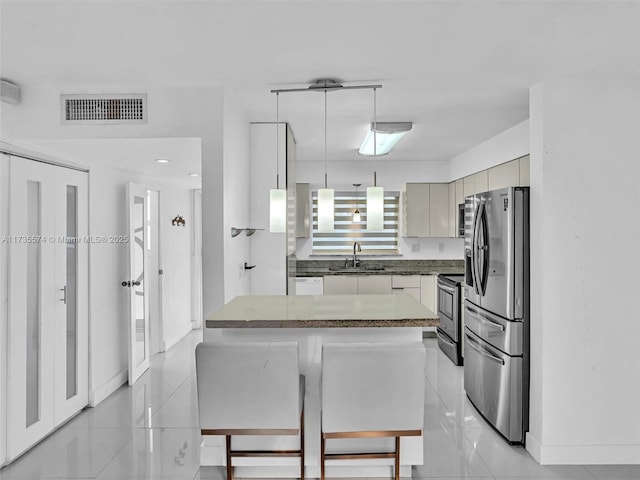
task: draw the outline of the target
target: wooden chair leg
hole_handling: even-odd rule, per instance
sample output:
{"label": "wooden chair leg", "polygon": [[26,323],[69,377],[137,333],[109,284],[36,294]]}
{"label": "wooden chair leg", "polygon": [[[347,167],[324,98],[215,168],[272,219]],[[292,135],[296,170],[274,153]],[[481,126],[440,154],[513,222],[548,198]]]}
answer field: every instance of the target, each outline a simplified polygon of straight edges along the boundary
{"label": "wooden chair leg", "polygon": [[395,440],[395,480],[400,480],[400,437],[396,435]]}
{"label": "wooden chair leg", "polygon": [[301,480],[304,480],[305,462],[304,436],[304,409],[301,414],[300,427],[300,476]]}
{"label": "wooden chair leg", "polygon": [[227,476],[227,480],[233,480],[232,460],[231,451],[231,435],[226,435],[226,464]]}
{"label": "wooden chair leg", "polygon": [[320,461],[321,465],[321,480],[325,480],[325,439],[321,432],[321,457]]}

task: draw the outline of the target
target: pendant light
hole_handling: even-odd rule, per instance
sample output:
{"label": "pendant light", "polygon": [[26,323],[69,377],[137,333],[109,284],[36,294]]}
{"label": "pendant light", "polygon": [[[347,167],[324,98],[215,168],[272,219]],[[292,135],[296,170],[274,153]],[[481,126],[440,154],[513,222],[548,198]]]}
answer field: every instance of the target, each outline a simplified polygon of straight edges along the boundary
{"label": "pendant light", "polygon": [[[367,200],[366,204],[367,220],[367,231],[372,232],[384,231],[384,188],[377,186],[377,173],[374,169],[374,185],[367,188]],[[377,128],[376,113],[376,88],[373,88],[374,108],[374,126],[373,130],[374,140],[373,142],[374,146],[374,161],[375,163],[376,152],[376,132]]]}
{"label": "pendant light", "polygon": [[286,189],[280,189],[279,186],[279,93],[276,93],[276,189],[270,189],[270,233],[282,233],[286,232]]}
{"label": "pendant light", "polygon": [[325,87],[324,94],[324,151],[325,161],[324,184],[324,188],[318,189],[318,226],[317,231],[320,233],[330,233],[334,231],[334,190],[327,187],[327,90]]}
{"label": "pendant light", "polygon": [[353,223],[357,223],[361,222],[361,215],[358,206],[359,197],[358,192],[359,186],[361,186],[361,184],[353,184],[356,189],[356,206],[355,210],[353,214]]}

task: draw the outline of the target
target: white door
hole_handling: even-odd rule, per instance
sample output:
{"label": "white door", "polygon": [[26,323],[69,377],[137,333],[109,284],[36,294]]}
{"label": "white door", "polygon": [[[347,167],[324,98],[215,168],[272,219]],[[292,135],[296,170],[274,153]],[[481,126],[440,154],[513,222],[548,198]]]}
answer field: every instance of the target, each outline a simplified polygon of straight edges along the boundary
{"label": "white door", "polygon": [[129,277],[122,284],[129,289],[130,299],[128,375],[129,385],[133,385],[138,378],[149,368],[149,324],[148,279],[148,256],[146,242],[148,241],[149,229],[148,188],[130,183],[127,186],[127,201],[129,245]]}
{"label": "white door", "polygon": [[87,173],[13,157],[10,163],[10,242],[7,398],[7,454],[10,461],[88,403],[88,260],[86,240],[88,231],[87,196]]}

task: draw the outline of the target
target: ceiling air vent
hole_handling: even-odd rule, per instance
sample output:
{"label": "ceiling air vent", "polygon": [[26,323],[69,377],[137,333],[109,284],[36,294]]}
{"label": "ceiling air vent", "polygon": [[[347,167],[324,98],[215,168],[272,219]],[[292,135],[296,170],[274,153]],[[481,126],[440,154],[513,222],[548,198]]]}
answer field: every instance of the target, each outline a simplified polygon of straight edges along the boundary
{"label": "ceiling air vent", "polygon": [[62,111],[62,124],[147,124],[147,101],[146,94],[125,95],[101,94],[85,95],[61,95]]}

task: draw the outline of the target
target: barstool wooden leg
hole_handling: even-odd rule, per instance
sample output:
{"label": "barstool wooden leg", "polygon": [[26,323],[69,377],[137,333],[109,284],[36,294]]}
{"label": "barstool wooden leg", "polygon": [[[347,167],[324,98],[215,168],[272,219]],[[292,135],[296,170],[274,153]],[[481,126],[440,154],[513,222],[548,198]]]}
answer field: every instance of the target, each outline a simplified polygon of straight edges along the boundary
{"label": "barstool wooden leg", "polygon": [[301,414],[300,427],[300,476],[301,480],[304,480],[305,460],[304,437],[304,408]]}
{"label": "barstool wooden leg", "polygon": [[227,480],[233,480],[232,460],[231,451],[231,435],[226,435],[226,452],[227,474]]}
{"label": "barstool wooden leg", "polygon": [[395,440],[395,480],[399,480],[400,478],[400,437],[396,435]]}
{"label": "barstool wooden leg", "polygon": [[321,432],[321,460],[320,458],[321,466],[321,480],[325,480],[325,439],[323,434]]}

